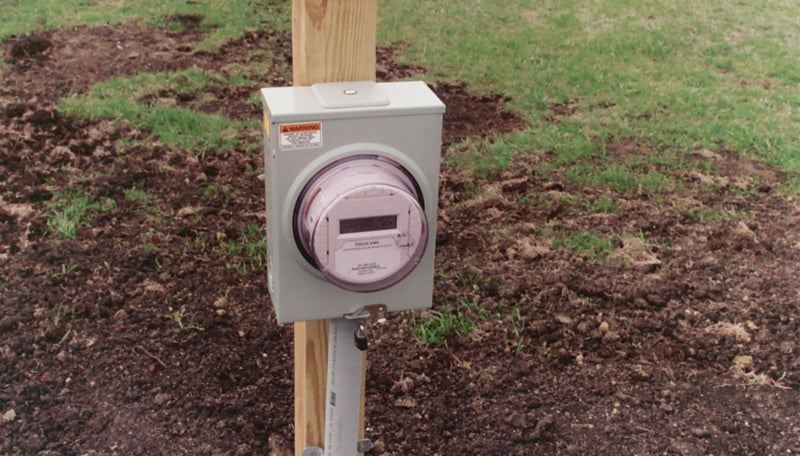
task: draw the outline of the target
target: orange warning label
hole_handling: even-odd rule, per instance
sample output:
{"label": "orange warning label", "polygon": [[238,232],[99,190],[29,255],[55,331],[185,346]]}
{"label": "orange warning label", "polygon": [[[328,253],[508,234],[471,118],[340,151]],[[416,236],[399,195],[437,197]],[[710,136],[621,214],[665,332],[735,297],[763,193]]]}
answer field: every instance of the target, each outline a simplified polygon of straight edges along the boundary
{"label": "orange warning label", "polygon": [[305,149],[319,148],[322,147],[322,126],[321,122],[309,122],[307,123],[279,125],[279,148],[282,150]]}
{"label": "orange warning label", "polygon": [[305,132],[319,131],[321,128],[321,123],[317,122],[315,123],[293,124],[280,126],[280,134],[288,133]]}

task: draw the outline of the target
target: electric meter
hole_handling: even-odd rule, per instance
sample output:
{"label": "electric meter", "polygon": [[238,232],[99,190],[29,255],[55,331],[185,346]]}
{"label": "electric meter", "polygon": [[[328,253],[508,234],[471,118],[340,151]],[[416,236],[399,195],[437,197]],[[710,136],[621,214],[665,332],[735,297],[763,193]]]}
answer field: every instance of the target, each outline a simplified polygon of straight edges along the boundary
{"label": "electric meter", "polygon": [[418,263],[424,252],[428,237],[428,230],[420,193],[411,176],[398,163],[380,156],[358,155],[337,160],[325,168],[310,180],[303,190],[295,208],[293,232],[297,243],[306,259],[318,269],[331,282],[347,290],[364,292],[384,289],[395,284],[407,276]]}
{"label": "electric meter", "polygon": [[380,83],[358,81],[354,82],[316,84],[310,87],[267,88],[261,90],[265,111],[265,180],[267,200],[267,233],[269,290],[278,322],[336,318],[379,303],[391,311],[431,306],[432,299],[442,115],[445,107],[423,82]]}

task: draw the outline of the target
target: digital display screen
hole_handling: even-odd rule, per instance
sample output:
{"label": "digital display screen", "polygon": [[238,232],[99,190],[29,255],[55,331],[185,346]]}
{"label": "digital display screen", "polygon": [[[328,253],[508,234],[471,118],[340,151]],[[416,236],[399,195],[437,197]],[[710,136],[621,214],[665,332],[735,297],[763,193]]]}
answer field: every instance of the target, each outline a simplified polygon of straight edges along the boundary
{"label": "digital display screen", "polygon": [[396,229],[397,225],[397,215],[386,215],[384,216],[366,217],[362,218],[342,219],[340,221],[340,234],[357,233],[361,232]]}

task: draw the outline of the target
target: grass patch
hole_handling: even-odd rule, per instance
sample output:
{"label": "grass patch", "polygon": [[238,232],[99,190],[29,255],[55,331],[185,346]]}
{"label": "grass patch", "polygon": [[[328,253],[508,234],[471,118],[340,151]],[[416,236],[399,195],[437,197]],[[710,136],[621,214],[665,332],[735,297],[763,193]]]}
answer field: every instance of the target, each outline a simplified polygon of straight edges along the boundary
{"label": "grass patch", "polygon": [[[632,138],[648,146],[643,154],[664,150],[729,149],[800,174],[797,133],[800,128],[800,100],[797,96],[800,73],[795,44],[800,40],[796,19],[800,14],[800,4],[789,0],[757,2],[681,0],[668,3],[652,0],[633,3],[616,0],[589,2],[548,2],[544,5],[518,1],[485,0],[453,3],[446,0],[411,0],[382,4],[379,43],[411,43],[401,56],[401,63],[417,63],[433,69],[425,78],[466,81],[474,91],[508,93],[512,98],[511,108],[529,118],[533,126],[529,131],[510,137],[520,151],[554,151],[557,166],[594,159],[608,138]],[[550,107],[557,103],[573,103],[577,113],[553,121]]]}
{"label": "grass patch", "polygon": [[193,333],[206,330],[203,327],[196,323],[193,315],[186,311],[185,307],[181,307],[181,308],[173,312],[164,315],[164,318],[171,320],[175,323],[176,327],[173,329],[175,333],[189,332]]}
{"label": "grass patch", "polygon": [[232,78],[225,78],[213,72],[197,68],[174,73],[138,74],[130,77],[116,78],[94,85],[87,95],[67,97],[60,101],[59,108],[64,114],[98,119],[109,119],[132,124],[141,129],[150,132],[167,145],[196,152],[200,154],[210,150],[231,150],[240,145],[239,137],[242,129],[254,127],[255,121],[235,121],[223,116],[204,113],[181,107],[165,105],[152,105],[144,101],[163,90],[196,96],[210,85],[228,83]]}
{"label": "grass patch", "polygon": [[[424,79],[465,81],[475,92],[497,92],[512,95],[511,107],[532,122],[531,130],[499,139],[493,144],[472,144],[466,160],[480,174],[506,169],[514,152],[549,151],[556,153],[555,167],[587,160],[601,150],[607,138],[632,138],[650,146],[644,154],[663,150],[728,149],[779,166],[796,175],[800,174],[797,132],[800,128],[800,101],[796,95],[800,77],[800,64],[791,45],[800,39],[794,18],[800,16],[800,4],[789,0],[744,3],[732,0],[711,3],[698,0],[624,2],[619,0],[536,4],[519,1],[484,0],[453,3],[446,0],[410,0],[380,5],[379,43],[410,43],[397,57],[399,63],[417,63],[433,69]],[[89,2],[85,0],[26,2],[11,0],[0,9],[0,37],[79,24],[116,24],[126,20],[141,20],[145,24],[175,28],[175,15],[199,16],[201,29],[207,32],[201,47],[212,48],[251,29],[289,30],[290,8],[282,1],[259,2],[204,0],[189,2],[144,0],[137,2]],[[126,118],[144,126],[169,144],[205,149],[235,147],[235,129],[243,127],[227,120],[160,108],[151,113],[124,105],[121,113],[103,116]],[[557,103],[573,103],[577,113],[553,120],[550,107]],[[112,111],[111,99],[98,103],[97,111]]]}
{"label": "grass patch", "polygon": [[116,208],[116,202],[109,198],[93,199],[86,190],[68,190],[55,193],[51,201],[47,204],[48,208],[47,225],[48,231],[65,238],[76,239],[77,231],[80,226],[88,226],[92,213],[109,211]]}
{"label": "grass patch", "polygon": [[448,346],[448,340],[454,337],[461,339],[465,338],[477,328],[477,322],[484,318],[475,316],[481,312],[477,300],[470,301],[462,298],[455,308],[446,308],[442,310],[431,310],[426,312],[419,318],[413,317],[411,324],[411,331],[413,336],[417,341],[436,348],[443,348]]}
{"label": "grass patch", "polygon": [[588,210],[592,212],[601,213],[615,213],[620,209],[617,203],[610,199],[604,198],[599,198],[593,201],[584,203],[584,207]]}
{"label": "grass patch", "polygon": [[607,256],[614,248],[614,243],[610,240],[606,238],[598,236],[592,232],[587,230],[583,230],[567,236],[557,238],[552,241],[552,246],[554,249],[563,248],[569,249],[576,253],[586,255],[591,261],[596,261]]}
{"label": "grass patch", "polygon": [[221,184],[214,182],[205,187],[202,192],[202,196],[207,199],[220,199],[223,208],[227,207],[229,203],[235,194],[235,190],[230,184]]}
{"label": "grass patch", "polygon": [[239,36],[247,29],[274,29],[287,30],[290,24],[289,9],[284,2],[273,0],[250,2],[243,0],[224,1],[216,0],[202,0],[192,1],[164,0],[110,1],[100,2],[88,0],[46,0],[31,2],[20,0],[5,0],[0,11],[0,39],[15,35],[80,25],[98,26],[108,24],[114,25],[129,21],[141,21],[147,26],[163,27],[173,31],[181,29],[180,23],[170,19],[179,15],[201,17],[200,28],[207,33],[199,45],[199,49],[213,49],[233,37]]}
{"label": "grass patch", "polygon": [[541,204],[540,201],[536,195],[529,194],[525,194],[520,196],[516,198],[515,203],[517,206],[526,207],[533,207],[537,205],[537,204]]}
{"label": "grass patch", "polygon": [[157,233],[154,229],[150,228],[149,230],[142,235],[142,239],[139,245],[139,249],[144,253],[153,253],[157,254],[161,252],[156,242],[160,236],[160,233]]}
{"label": "grass patch", "polygon": [[232,269],[244,277],[251,271],[263,271],[267,263],[266,254],[266,237],[263,226],[251,224],[240,230],[240,237],[236,240],[225,240],[221,241],[221,245],[226,254],[232,259],[227,264],[228,269]]}
{"label": "grass patch", "polygon": [[672,181],[667,175],[656,172],[641,174],[632,173],[628,168],[615,164],[608,164],[599,168],[588,163],[581,163],[566,169],[565,176],[574,182],[587,185],[607,187],[622,193],[631,193],[642,187],[651,190],[669,189],[673,187]]}
{"label": "grass patch", "polygon": [[703,222],[731,220],[742,219],[743,217],[733,210],[727,210],[719,211],[707,209],[706,210],[700,209],[692,209],[685,212],[686,216],[691,219]]}
{"label": "grass patch", "polygon": [[152,200],[153,196],[149,193],[144,190],[134,188],[123,190],[123,194],[126,199],[139,203],[146,203]]}
{"label": "grass patch", "polygon": [[[455,282],[459,287],[469,289],[473,291],[495,296],[504,284],[502,280],[485,274],[482,270],[474,266],[470,265],[455,273]],[[477,308],[477,305],[470,305],[469,308]]]}
{"label": "grass patch", "polygon": [[239,129],[251,125],[247,123],[233,121],[223,116],[207,114],[181,108],[162,106],[152,108],[140,103],[116,99],[107,99],[89,100],[83,97],[71,97],[61,101],[60,109],[66,114],[98,119],[103,118],[130,123],[155,135],[166,145],[196,152],[201,154],[211,150],[231,150],[240,145],[238,138]]}
{"label": "grass patch", "polygon": [[522,314],[518,306],[515,305],[512,309],[512,316],[511,320],[508,324],[510,328],[512,337],[507,340],[506,351],[510,352],[513,350],[514,354],[518,356],[524,353],[528,346],[528,338],[525,334],[525,327],[526,319]]}
{"label": "grass patch", "polygon": [[447,155],[444,159],[445,163],[452,165],[462,170],[473,173],[480,177],[485,177],[494,172],[499,172],[508,168],[511,164],[513,156],[513,144],[500,139],[492,143],[482,139],[478,140],[468,140],[457,147],[458,149],[455,153]]}

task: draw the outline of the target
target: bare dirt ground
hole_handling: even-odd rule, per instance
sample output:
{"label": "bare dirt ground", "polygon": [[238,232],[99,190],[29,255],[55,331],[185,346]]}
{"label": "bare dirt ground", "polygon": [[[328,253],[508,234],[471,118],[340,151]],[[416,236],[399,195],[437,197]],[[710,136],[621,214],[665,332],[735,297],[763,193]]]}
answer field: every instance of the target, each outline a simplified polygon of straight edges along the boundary
{"label": "bare dirt ground", "polygon": [[[367,385],[367,431],[381,455],[585,455],[783,455],[800,453],[800,365],[798,361],[800,225],[797,201],[775,191],[784,173],[725,151],[688,152],[686,160],[711,166],[658,169],[680,184],[673,190],[620,192],[571,182],[559,169],[544,171],[548,153],[518,150],[509,169],[477,178],[446,164],[442,172],[435,308],[478,301],[483,316],[467,337],[450,336],[446,348],[435,349],[415,342],[409,328],[426,315],[403,313],[372,324]],[[258,50],[271,49],[287,65],[290,47],[288,37],[268,32],[250,33],[213,53],[193,50],[202,33],[187,16],[183,33],[127,26],[62,30],[0,42],[8,58],[0,79],[0,454],[18,455],[287,454],[293,436],[291,326],[278,326],[272,318],[264,271],[243,253],[224,248],[246,236],[247,225],[264,225],[264,186],[256,171],[264,166],[260,155],[244,149],[198,155],[168,147],[132,126],[69,118],[58,112],[58,98],[85,92],[93,83],[117,76],[198,67],[220,70],[228,63],[264,62],[262,74],[244,75],[265,85],[287,85],[275,61]],[[433,87],[448,106],[442,153],[453,154],[452,145],[465,137],[491,136],[524,127],[524,121],[503,110],[504,96],[471,94],[463,84],[443,83]],[[54,196],[65,189],[82,189],[94,200],[115,203],[92,215],[73,241],[51,233],[46,225]],[[218,87],[211,102],[163,92],[154,97],[236,118],[260,118],[259,107],[247,102],[254,88]],[[604,259],[553,246],[553,233],[588,230],[608,234],[628,233]],[[379,50],[379,78],[389,80],[412,76],[425,69],[394,64],[392,48]],[[647,145],[620,137],[606,146],[617,159],[661,153]],[[587,209],[587,203],[611,199],[619,210],[605,213]],[[575,110],[558,104],[547,117],[553,121],[575,114]],[[145,202],[124,197],[134,187],[153,196]],[[261,143],[256,129],[241,138],[244,143]]]}

